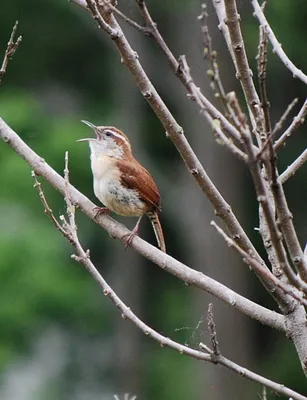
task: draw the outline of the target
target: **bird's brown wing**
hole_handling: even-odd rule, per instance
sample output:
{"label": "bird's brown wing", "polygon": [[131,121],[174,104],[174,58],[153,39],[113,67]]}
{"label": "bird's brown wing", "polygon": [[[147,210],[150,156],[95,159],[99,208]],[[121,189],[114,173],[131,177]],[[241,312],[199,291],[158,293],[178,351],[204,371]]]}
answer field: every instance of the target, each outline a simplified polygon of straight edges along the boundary
{"label": "bird's brown wing", "polygon": [[157,187],[151,176],[147,170],[139,164],[136,160],[130,161],[117,160],[118,166],[121,172],[121,176],[120,177],[123,184],[128,188],[137,190],[139,193],[139,197],[146,202],[154,209],[160,209],[160,195]]}

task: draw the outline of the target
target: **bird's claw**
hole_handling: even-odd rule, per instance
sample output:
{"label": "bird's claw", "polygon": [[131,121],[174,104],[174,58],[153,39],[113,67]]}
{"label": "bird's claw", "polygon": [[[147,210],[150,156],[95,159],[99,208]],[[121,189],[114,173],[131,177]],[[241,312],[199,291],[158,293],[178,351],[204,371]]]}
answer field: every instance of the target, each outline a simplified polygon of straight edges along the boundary
{"label": "bird's claw", "polygon": [[131,244],[134,237],[138,235],[138,234],[139,233],[131,231],[133,232],[130,232],[132,233],[126,234],[122,237],[122,239],[124,242],[125,246],[125,250],[127,250],[127,249]]}
{"label": "bird's claw", "polygon": [[94,220],[101,215],[107,215],[111,212],[110,211],[107,207],[96,207],[95,206],[94,211],[96,211],[94,218],[93,218]]}

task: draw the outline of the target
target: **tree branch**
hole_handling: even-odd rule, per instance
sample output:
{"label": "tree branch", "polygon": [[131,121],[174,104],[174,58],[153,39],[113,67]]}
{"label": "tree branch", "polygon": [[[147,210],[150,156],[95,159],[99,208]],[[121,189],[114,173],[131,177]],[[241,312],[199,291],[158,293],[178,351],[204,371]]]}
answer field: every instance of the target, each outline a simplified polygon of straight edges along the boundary
{"label": "tree branch", "polygon": [[272,131],[273,138],[280,130],[281,130],[283,125],[288,117],[290,113],[294,107],[298,102],[298,98],[295,98],[288,106],[287,108],[275,125]]}
{"label": "tree branch", "polygon": [[288,68],[293,75],[293,77],[299,79],[307,85],[307,76],[293,64],[291,60],[287,56],[283,50],[281,45],[278,41],[274,33],[265,17],[264,13],[257,0],[251,0],[252,5],[254,9],[254,14],[258,20],[265,30],[272,45],[273,49],[273,53],[277,54],[280,59],[284,65]]}
{"label": "tree branch", "polygon": [[2,80],[6,72],[6,69],[9,61],[13,56],[22,40],[22,36],[19,36],[16,41],[14,41],[18,25],[18,21],[16,21],[14,26],[8,43],[7,42],[7,46],[2,64],[0,71],[0,85],[2,82]]}
{"label": "tree branch", "polygon": [[293,133],[296,129],[304,123],[306,115],[307,115],[307,98],[304,103],[296,117],[294,117],[293,121],[279,139],[277,140],[276,141],[274,145],[274,149],[277,150],[283,146],[284,146],[286,141]]}
{"label": "tree branch", "polygon": [[240,17],[237,10],[236,1],[234,0],[228,0],[224,2],[226,14],[226,18],[225,22],[228,28],[232,47],[235,60],[236,74],[241,84],[246,101],[246,103],[253,117],[251,119],[254,132],[259,143],[261,138],[260,135],[263,130],[263,117],[261,112],[259,99],[252,77],[252,73],[249,66],[241,30],[240,25]]}
{"label": "tree branch", "polygon": [[281,184],[284,184],[289,178],[293,176],[296,172],[307,160],[307,149],[302,152],[302,154],[289,166],[288,166],[286,170],[279,176],[279,180]]}

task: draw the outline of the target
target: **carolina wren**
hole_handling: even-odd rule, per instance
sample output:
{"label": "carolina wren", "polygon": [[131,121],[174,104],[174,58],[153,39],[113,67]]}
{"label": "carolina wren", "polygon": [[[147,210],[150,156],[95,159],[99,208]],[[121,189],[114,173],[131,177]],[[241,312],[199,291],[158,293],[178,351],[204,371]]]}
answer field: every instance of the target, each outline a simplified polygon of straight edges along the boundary
{"label": "carolina wren", "polygon": [[143,215],[147,214],[152,224],[159,247],[164,253],[166,250],[164,237],[158,214],[160,207],[160,195],[157,187],[150,174],[133,156],[130,142],[127,136],[117,128],[109,126],[97,126],[87,121],[81,121],[92,128],[96,134],[96,138],[84,138],[77,141],[88,141],[91,152],[91,166],[94,182],[94,190],[95,196],[107,207],[97,207],[97,214],[108,213],[110,210],[119,215],[126,216],[139,216],[138,220],[133,230],[125,238],[126,247],[130,245],[134,236],[138,234],[139,225]]}

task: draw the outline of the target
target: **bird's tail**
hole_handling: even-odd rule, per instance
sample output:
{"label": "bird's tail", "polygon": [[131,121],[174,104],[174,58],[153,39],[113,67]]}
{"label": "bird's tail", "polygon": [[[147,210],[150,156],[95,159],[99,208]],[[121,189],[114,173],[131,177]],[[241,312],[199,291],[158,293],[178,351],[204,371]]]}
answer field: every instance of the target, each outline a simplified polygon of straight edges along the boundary
{"label": "bird's tail", "polygon": [[160,221],[158,215],[157,211],[153,211],[155,212],[151,212],[147,213],[148,216],[151,222],[156,238],[158,245],[161,251],[166,253],[166,249],[164,237],[163,232]]}

